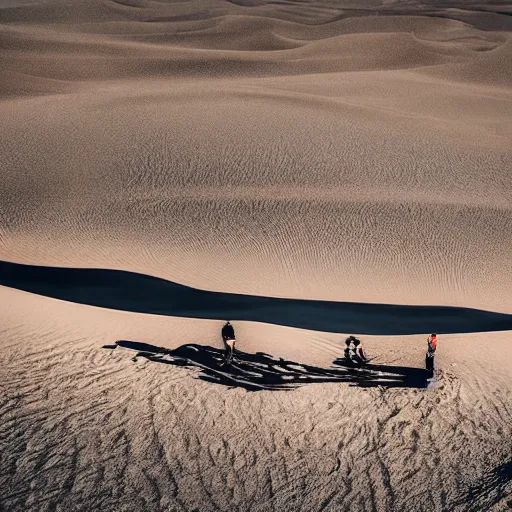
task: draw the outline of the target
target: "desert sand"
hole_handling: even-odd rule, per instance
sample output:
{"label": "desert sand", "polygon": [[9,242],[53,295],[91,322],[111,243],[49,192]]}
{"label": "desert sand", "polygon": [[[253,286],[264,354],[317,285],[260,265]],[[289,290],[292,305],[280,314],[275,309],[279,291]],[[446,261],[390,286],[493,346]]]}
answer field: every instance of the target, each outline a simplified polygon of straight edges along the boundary
{"label": "desert sand", "polygon": [[[0,510],[11,511],[444,511],[506,511],[512,507],[512,13],[511,2],[458,1],[342,0],[2,0],[0,10]],[[365,377],[338,364],[347,334],[359,335],[381,373]],[[223,346],[219,328],[230,318],[237,332],[237,367],[223,376],[214,371]],[[440,333],[434,381],[426,388],[423,372],[426,337],[431,331]]]}

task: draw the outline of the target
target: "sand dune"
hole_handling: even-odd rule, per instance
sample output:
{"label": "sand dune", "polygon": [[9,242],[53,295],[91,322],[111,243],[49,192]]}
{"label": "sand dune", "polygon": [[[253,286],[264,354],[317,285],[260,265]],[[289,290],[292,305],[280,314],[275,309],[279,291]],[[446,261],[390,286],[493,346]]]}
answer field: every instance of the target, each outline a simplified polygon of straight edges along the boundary
{"label": "sand dune", "polygon": [[[3,363],[0,369],[4,390],[1,431],[6,442],[7,464],[2,466],[2,478],[11,484],[2,494],[2,504],[9,510],[35,510],[57,503],[72,510],[104,509],[151,510],[255,510],[318,510],[325,501],[325,510],[364,509],[505,510],[510,496],[510,474],[504,465],[510,456],[511,410],[503,405],[510,402],[510,333],[494,334],[483,361],[479,357],[482,341],[479,335],[445,336],[437,358],[444,372],[436,390],[347,387],[344,383],[308,384],[292,391],[249,391],[201,380],[199,370],[175,367],[140,358],[132,362],[134,351],[120,347],[114,351],[100,347],[119,338],[166,345],[198,342],[218,346],[218,322],[135,315],[58,302],[8,289],[3,295],[9,305],[3,314],[10,328],[2,332]],[[272,355],[304,360],[304,344],[308,343],[308,359],[325,368],[339,355],[339,336],[282,328],[261,328],[254,324],[236,323],[245,351],[270,350]],[[383,362],[421,367],[423,336],[402,338],[367,338],[367,348]],[[390,350],[396,344],[405,347],[390,360]]]}
{"label": "sand dune", "polygon": [[[189,510],[333,510],[506,510],[511,507],[512,361],[510,318],[512,311],[512,19],[510,2],[371,0],[189,0],[4,0],[0,5],[0,273],[2,307],[0,385],[1,481],[0,510],[21,510]],[[344,334],[360,334],[382,374],[363,378],[335,364],[342,352]],[[218,331],[228,314],[235,323],[239,352],[239,368],[223,376],[216,369],[222,343]],[[426,331],[441,331],[436,386],[421,388]]]}

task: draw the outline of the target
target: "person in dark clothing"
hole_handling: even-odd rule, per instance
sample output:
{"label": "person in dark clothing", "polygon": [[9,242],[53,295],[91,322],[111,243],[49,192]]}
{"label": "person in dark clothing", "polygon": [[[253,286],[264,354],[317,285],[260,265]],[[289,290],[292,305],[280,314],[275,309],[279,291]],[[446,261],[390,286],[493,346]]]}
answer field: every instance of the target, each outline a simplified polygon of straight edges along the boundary
{"label": "person in dark clothing", "polygon": [[345,341],[346,346],[344,350],[344,358],[346,363],[348,364],[352,364],[351,347],[352,337],[348,337]]}
{"label": "person in dark clothing", "polygon": [[349,336],[345,341],[346,346],[344,350],[344,358],[347,365],[357,365],[364,364],[368,362],[368,360],[362,348],[360,340],[354,336]]}
{"label": "person in dark clothing", "polygon": [[234,329],[229,320],[223,327],[221,332],[223,340],[226,350],[225,354],[224,359],[221,365],[223,367],[229,367],[233,361],[234,349],[236,341]]}

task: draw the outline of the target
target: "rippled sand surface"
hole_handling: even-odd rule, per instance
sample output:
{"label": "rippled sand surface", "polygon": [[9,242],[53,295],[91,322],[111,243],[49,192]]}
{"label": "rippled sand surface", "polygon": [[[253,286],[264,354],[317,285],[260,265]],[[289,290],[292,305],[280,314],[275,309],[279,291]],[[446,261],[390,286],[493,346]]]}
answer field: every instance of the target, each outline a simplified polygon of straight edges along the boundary
{"label": "rippled sand surface", "polygon": [[[512,4],[508,2],[334,1],[192,0],[188,1],[118,0],[8,0],[0,3],[0,260],[37,265],[115,269],[147,274],[205,290],[289,298],[376,303],[467,307],[512,314]],[[289,391],[252,391],[205,380],[199,368],[160,364],[124,347],[101,349],[121,339],[172,349],[188,343],[221,348],[221,321],[152,316],[73,304],[1,286],[2,320],[0,327],[0,507],[10,511],[341,510],[507,510],[512,504],[512,336],[510,332],[440,336],[437,384],[428,389],[351,386],[346,383],[309,383]],[[342,352],[344,335],[245,321],[234,322],[240,350],[327,368]],[[377,363],[422,368],[426,335],[362,338]]]}

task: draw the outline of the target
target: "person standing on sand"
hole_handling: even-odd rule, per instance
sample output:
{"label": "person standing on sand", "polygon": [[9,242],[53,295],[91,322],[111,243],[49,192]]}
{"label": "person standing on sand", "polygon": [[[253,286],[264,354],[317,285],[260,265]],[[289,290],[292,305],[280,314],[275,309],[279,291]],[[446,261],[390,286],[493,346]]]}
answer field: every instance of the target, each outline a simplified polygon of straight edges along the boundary
{"label": "person standing on sand", "polygon": [[434,354],[436,350],[437,346],[437,334],[432,334],[428,337],[427,341],[428,345],[428,349],[429,353]]}
{"label": "person standing on sand", "polygon": [[223,327],[221,332],[222,336],[225,346],[226,350],[223,362],[222,361],[221,367],[228,367],[231,365],[233,358],[235,344],[236,342],[234,329],[229,320]]}
{"label": "person standing on sand", "polygon": [[435,352],[437,348],[437,334],[433,333],[428,337],[427,342],[427,346],[428,344],[427,350],[425,364],[427,371],[433,371],[434,367],[434,358]]}

